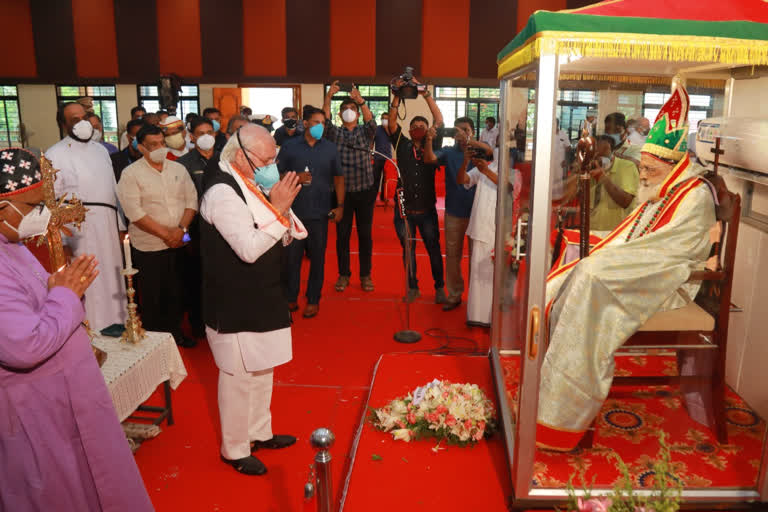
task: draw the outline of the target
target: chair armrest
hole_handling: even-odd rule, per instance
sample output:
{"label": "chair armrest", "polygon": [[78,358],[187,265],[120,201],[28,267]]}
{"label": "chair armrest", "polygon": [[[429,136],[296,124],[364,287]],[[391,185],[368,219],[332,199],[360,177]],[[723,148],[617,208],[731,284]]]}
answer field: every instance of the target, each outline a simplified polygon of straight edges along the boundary
{"label": "chair armrest", "polygon": [[689,277],[687,282],[698,281],[717,281],[725,279],[726,275],[723,271],[700,270],[698,271],[692,271]]}

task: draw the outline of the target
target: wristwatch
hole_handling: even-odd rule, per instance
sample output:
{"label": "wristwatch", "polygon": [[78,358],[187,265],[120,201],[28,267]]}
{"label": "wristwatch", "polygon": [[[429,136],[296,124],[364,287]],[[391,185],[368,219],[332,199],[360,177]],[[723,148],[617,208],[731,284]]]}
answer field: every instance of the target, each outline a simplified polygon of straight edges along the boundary
{"label": "wristwatch", "polygon": [[425,99],[431,96],[431,92],[427,89],[425,92],[425,94],[423,96]]}
{"label": "wristwatch", "polygon": [[356,104],[360,107],[364,105],[365,105],[366,101],[364,100],[361,102]]}

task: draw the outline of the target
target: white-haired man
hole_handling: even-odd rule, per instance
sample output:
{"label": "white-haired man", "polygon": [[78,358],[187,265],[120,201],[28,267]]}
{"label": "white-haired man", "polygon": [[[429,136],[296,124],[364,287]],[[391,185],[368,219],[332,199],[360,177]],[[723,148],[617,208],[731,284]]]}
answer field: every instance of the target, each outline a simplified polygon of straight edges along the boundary
{"label": "white-haired man", "polygon": [[294,238],[301,239],[307,236],[306,230],[290,208],[301,187],[295,172],[289,172],[280,180],[275,160],[276,147],[273,139],[264,127],[249,124],[242,127],[230,137],[221,154],[219,168],[205,175],[201,207],[200,229],[203,284],[203,308],[207,337],[219,371],[218,398],[222,432],[221,459],[242,474],[259,475],[266,473],[265,465],[250,453],[258,448],[277,449],[293,445],[294,436],[272,434],[270,406],[274,367],[292,360],[290,314],[281,281],[282,248]]}

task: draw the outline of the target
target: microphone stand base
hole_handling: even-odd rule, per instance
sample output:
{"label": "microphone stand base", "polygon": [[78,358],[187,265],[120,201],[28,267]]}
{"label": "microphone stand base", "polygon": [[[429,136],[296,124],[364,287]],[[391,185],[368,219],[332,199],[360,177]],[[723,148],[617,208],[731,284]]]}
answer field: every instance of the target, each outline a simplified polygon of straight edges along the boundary
{"label": "microphone stand base", "polygon": [[415,343],[421,340],[421,335],[419,332],[412,330],[402,330],[394,333],[394,340],[401,343],[410,344]]}

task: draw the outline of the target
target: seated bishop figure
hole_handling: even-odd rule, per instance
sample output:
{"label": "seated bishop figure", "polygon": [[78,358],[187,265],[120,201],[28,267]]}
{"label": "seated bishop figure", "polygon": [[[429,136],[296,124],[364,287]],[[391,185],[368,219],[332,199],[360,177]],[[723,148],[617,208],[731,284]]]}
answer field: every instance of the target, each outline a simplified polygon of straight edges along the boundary
{"label": "seated bishop figure", "polygon": [[544,325],[548,327],[549,345],[541,370],[537,433],[537,445],[545,449],[568,451],[575,448],[599,411],[609,392],[614,372],[614,352],[655,313],[683,307],[695,297],[701,283],[686,283],[692,270],[702,269],[710,251],[709,231],[715,222],[715,202],[709,186],[700,176],[705,170],[688,159],[687,145],[689,97],[684,87],[675,81],[670,98],[659,113],[642,149],[639,173],[638,207],[611,232],[596,244],[588,257],[553,267],[547,279]]}

